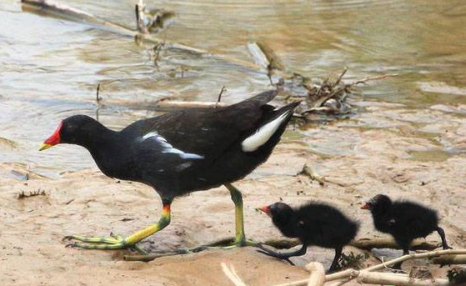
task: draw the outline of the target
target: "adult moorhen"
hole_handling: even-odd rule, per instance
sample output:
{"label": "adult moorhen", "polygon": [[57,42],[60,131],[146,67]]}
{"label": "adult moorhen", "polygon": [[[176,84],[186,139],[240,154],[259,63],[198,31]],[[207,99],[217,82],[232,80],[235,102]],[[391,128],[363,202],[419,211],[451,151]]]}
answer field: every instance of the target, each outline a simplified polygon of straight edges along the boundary
{"label": "adult moorhen", "polygon": [[125,238],[112,235],[108,237],[86,237],[74,235],[65,238],[79,241],[68,246],[90,249],[138,249],[135,244],[164,228],[171,222],[170,206],[174,198],[196,191],[205,190],[223,185],[227,187],[235,204],[236,234],[234,245],[243,246],[247,244],[244,232],[242,200],[242,194],[231,183],[244,177],[267,159],[278,142],[299,102],[289,104],[279,109],[267,104],[276,96],[277,91],[267,91],[233,105],[209,109],[193,109],[173,111],[160,116],[135,122],[120,131],[110,130],[95,120],[85,115],[72,116],[63,120],[50,138],[45,141],[39,150],[43,150],[60,143],[76,144],[86,148],[91,154],[100,170],[109,177],[139,182],[152,186],[162,198],[163,212],[158,222]]}
{"label": "adult moorhen", "polygon": [[324,203],[313,202],[309,202],[297,208],[293,208],[283,202],[278,202],[271,205],[258,208],[271,217],[273,223],[285,237],[298,238],[302,245],[300,249],[296,251],[288,253],[277,253],[265,248],[261,247],[263,253],[280,259],[284,259],[288,260],[290,257],[304,255],[308,246],[317,246],[335,249],[335,255],[329,271],[334,271],[338,266],[338,262],[342,252],[343,247],[349,243],[356,236],[359,229],[359,223],[350,219],[335,207]]}
{"label": "adult moorhen", "polygon": [[[436,230],[440,236],[442,241],[443,249],[449,249],[445,236],[444,230],[438,226],[439,219],[436,211],[420,204],[409,201],[392,201],[387,195],[379,194],[369,200],[362,208],[370,210],[373,218],[374,227],[381,232],[391,234],[397,243],[403,250],[403,255],[409,254],[409,247],[412,241],[417,238],[425,237]],[[394,268],[401,268],[401,263],[394,265]]]}

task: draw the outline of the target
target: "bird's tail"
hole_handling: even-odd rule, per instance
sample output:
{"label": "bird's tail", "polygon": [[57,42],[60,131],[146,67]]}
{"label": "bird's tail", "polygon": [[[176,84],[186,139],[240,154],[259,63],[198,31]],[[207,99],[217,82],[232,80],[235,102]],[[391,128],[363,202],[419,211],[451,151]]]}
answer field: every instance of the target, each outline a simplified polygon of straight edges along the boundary
{"label": "bird's tail", "polygon": [[277,90],[269,90],[271,91],[266,91],[256,95],[252,97],[242,101],[230,106],[230,107],[235,108],[235,106],[240,105],[246,105],[261,106],[265,105],[272,100],[277,96],[278,92]]}
{"label": "bird's tail", "polygon": [[293,102],[277,110],[272,111],[269,116],[263,120],[259,126],[254,133],[249,136],[242,141],[242,150],[245,152],[251,152],[255,151],[268,142],[275,136],[273,135],[280,137],[284,130],[292,115],[294,110],[301,102]]}

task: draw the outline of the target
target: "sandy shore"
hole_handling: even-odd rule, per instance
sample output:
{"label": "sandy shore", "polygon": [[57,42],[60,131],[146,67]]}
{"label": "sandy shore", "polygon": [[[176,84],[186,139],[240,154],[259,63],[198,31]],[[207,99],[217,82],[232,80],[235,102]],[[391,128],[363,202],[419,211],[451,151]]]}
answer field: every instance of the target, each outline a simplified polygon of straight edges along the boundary
{"label": "sandy shore", "polygon": [[[29,180],[17,175],[29,172],[21,164],[1,164],[0,206],[0,285],[216,285],[231,285],[221,271],[220,262],[231,262],[249,285],[270,285],[304,278],[308,275],[304,269],[262,255],[250,248],[228,251],[211,251],[195,254],[162,258],[149,263],[121,261],[126,251],[90,251],[65,248],[61,238],[67,234],[106,235],[112,232],[123,235],[128,235],[156,221],[161,211],[161,200],[151,188],[135,183],[119,181],[105,177],[96,169],[64,174],[60,179],[52,180],[29,173]],[[466,120],[452,111],[443,109],[410,110],[397,105],[371,103],[362,114],[351,120],[317,127],[304,132],[312,139],[307,142],[288,140],[279,145],[269,161],[244,180],[236,184],[244,193],[247,235],[258,241],[281,236],[266,216],[255,211],[256,207],[282,199],[290,204],[298,204],[307,200],[319,200],[333,203],[361,222],[361,230],[358,237],[384,236],[374,231],[369,214],[359,208],[365,200],[378,193],[385,193],[395,198],[406,198],[420,201],[438,210],[450,244],[454,247],[465,247],[464,238],[466,234],[464,187],[466,183],[466,156],[460,153],[450,157],[412,160],[414,155],[433,154],[447,144],[456,150],[466,150]],[[172,206],[173,216],[171,225],[141,244],[143,248],[153,251],[187,247],[234,235],[233,204],[225,187],[197,193],[176,200]],[[328,267],[333,257],[333,251],[312,247],[307,255],[296,260],[301,265],[309,261],[321,261]],[[298,175],[305,164],[310,165],[328,181],[323,187],[305,175]],[[21,192],[27,193],[43,189],[46,195],[17,199]],[[434,275],[444,275],[446,270],[431,265]],[[316,149],[313,146],[323,146],[326,141],[334,150]],[[437,235],[433,234],[427,239],[439,241]],[[367,263],[374,263],[375,259],[369,259]],[[347,247],[346,252],[355,250]]]}

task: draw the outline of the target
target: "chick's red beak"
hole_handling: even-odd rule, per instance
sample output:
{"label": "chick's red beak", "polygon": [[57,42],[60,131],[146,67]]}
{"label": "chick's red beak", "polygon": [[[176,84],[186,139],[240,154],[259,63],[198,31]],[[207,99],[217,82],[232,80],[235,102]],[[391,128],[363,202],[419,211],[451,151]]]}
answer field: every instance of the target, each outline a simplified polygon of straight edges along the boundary
{"label": "chick's red beak", "polygon": [[256,209],[259,210],[265,213],[270,217],[271,217],[270,206],[264,206]]}
{"label": "chick's red beak", "polygon": [[48,139],[44,141],[44,143],[40,146],[39,151],[41,151],[49,148],[60,143],[60,133],[62,125],[62,123],[61,121],[57,128],[54,132]]}
{"label": "chick's red beak", "polygon": [[366,204],[362,206],[361,209],[371,210],[369,209],[371,209],[371,205],[368,203],[364,203]]}

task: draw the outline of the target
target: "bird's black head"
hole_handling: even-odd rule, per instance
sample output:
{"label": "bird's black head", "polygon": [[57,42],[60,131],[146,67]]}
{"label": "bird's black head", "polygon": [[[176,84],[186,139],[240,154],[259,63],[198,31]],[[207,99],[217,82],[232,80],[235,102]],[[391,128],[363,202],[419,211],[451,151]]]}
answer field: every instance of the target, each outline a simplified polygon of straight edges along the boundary
{"label": "bird's black head", "polygon": [[292,218],[294,214],[294,210],[288,205],[284,203],[280,202],[278,202],[271,205],[258,208],[262,211],[272,218],[273,223],[279,228],[282,226],[284,226],[288,225]]}
{"label": "bird's black head", "polygon": [[382,194],[378,194],[369,200],[362,208],[363,209],[367,209],[371,211],[372,213],[376,213],[379,214],[384,213],[389,210],[392,204],[392,203],[391,199],[387,196]]}
{"label": "bird's black head", "polygon": [[40,151],[47,149],[51,147],[60,143],[77,144],[86,147],[93,141],[92,136],[96,136],[99,132],[103,125],[102,125],[91,117],[84,115],[76,115],[67,118],[61,121],[54,133],[46,140],[44,142],[40,148]]}

